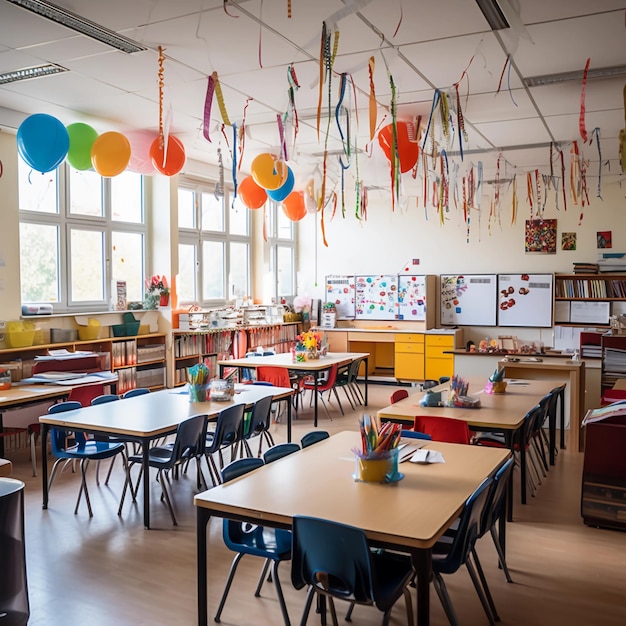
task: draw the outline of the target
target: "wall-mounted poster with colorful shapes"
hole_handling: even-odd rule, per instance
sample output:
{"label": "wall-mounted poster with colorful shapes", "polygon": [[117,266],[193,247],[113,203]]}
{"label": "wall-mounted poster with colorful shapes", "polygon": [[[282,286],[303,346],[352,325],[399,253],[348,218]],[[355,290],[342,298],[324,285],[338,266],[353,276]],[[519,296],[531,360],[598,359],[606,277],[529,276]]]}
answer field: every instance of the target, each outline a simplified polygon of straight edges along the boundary
{"label": "wall-mounted poster with colorful shapes", "polygon": [[440,322],[444,325],[463,325],[496,326],[497,284],[496,275],[469,275],[440,275]]}
{"label": "wall-mounted poster with colorful shapes", "polygon": [[552,315],[553,293],[553,274],[508,274],[506,275],[498,275],[499,302],[498,307],[498,326],[535,327],[551,327],[553,323]]}
{"label": "wall-mounted poster with colorful shapes", "polygon": [[398,275],[398,319],[403,320],[413,320],[424,321],[426,318],[426,277],[423,275]]}
{"label": "wall-mounted poster with colorful shapes", "polygon": [[356,319],[381,320],[393,320],[398,319],[398,275],[375,275],[370,276],[355,276],[355,291]]}
{"label": "wall-mounted poster with colorful shapes", "polygon": [[325,302],[335,304],[337,316],[337,319],[354,319],[355,315],[355,276],[336,276],[327,276],[325,281],[326,285],[326,295]]}
{"label": "wall-mounted poster with colorful shapes", "polygon": [[557,219],[535,219],[525,221],[525,253],[556,254],[557,248]]}

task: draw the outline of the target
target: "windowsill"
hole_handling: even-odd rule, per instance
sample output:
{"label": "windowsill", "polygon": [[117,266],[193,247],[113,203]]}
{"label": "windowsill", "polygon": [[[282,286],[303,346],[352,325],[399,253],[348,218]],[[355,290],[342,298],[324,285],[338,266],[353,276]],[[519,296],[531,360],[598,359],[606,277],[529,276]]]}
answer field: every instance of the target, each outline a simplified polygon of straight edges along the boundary
{"label": "windowsill", "polygon": [[62,312],[49,314],[35,315],[21,315],[20,319],[25,321],[28,320],[44,320],[54,318],[82,317],[85,316],[92,317],[116,314],[120,314],[128,312],[131,312],[136,315],[139,314],[143,314],[159,312],[159,308],[155,309],[141,309],[129,311],[128,310],[122,311],[113,310],[101,311],[82,311]]}

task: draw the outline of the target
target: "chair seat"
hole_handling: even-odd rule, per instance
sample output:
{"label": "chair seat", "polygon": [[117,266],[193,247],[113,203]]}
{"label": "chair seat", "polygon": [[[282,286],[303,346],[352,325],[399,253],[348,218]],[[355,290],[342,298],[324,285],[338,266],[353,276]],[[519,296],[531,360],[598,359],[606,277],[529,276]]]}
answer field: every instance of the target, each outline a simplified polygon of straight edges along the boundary
{"label": "chair seat", "polygon": [[[155,467],[162,465],[169,464],[171,460],[173,448],[173,444],[168,444],[163,446],[156,446],[149,449],[149,462],[151,466]],[[129,456],[129,463],[137,463],[141,464],[143,461],[143,456],[138,454]]]}
{"label": "chair seat", "polygon": [[377,583],[378,587],[375,593],[375,604],[380,610],[385,611],[393,605],[397,596],[397,589],[406,586],[413,577],[414,573],[410,557],[392,552],[386,552],[378,553],[376,552],[372,554],[372,559],[377,575]]}
{"label": "chair seat", "polygon": [[[249,555],[276,560],[288,560],[291,555],[291,532],[286,530],[269,528],[258,526],[252,526],[244,524],[239,526],[236,523],[230,526],[228,540],[225,540],[226,545],[235,551],[244,553]],[[246,532],[242,527],[242,526],[250,529]]]}
{"label": "chair seat", "polygon": [[120,443],[111,443],[102,441],[88,440],[83,444],[77,444],[64,450],[61,456],[64,458],[71,458],[97,460],[109,458],[124,450],[124,445]]}

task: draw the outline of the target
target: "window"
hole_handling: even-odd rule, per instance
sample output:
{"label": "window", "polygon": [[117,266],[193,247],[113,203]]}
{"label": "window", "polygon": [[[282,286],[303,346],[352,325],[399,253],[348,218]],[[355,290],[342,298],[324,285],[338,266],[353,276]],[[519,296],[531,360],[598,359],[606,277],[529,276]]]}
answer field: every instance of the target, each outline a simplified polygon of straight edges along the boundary
{"label": "window", "polygon": [[201,305],[217,305],[250,295],[250,258],[251,242],[248,209],[237,199],[232,203],[229,189],[225,190],[225,196],[215,196],[215,183],[182,178],[178,189],[179,273],[177,280],[179,299],[182,303],[197,303]]}
{"label": "window", "polygon": [[296,228],[295,223],[288,219],[280,205],[274,202],[270,202],[270,232],[268,238],[270,248],[271,270],[273,285],[272,293],[277,303],[283,300],[292,300],[296,293],[295,255],[296,239]]}
{"label": "window", "polygon": [[23,303],[53,303],[58,310],[107,310],[114,294],[113,281],[124,280],[127,285],[127,297],[129,301],[142,301],[144,292],[146,227],[144,217],[142,176],[127,171],[114,178],[104,178],[92,171],[77,171],[64,164],[55,171],[42,174],[33,171],[20,159],[19,167],[21,299]]}

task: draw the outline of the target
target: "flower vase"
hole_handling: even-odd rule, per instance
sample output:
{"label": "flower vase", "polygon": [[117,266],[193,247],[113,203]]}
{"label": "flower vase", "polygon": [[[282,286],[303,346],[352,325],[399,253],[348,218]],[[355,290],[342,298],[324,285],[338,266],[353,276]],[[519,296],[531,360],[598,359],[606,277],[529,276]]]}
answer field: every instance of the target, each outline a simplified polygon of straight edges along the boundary
{"label": "flower vase", "polygon": [[159,298],[159,306],[163,307],[167,307],[169,304],[169,294],[161,294]]}
{"label": "flower vase", "polygon": [[319,353],[317,349],[309,349],[307,352],[307,360],[315,360],[319,359]]}

